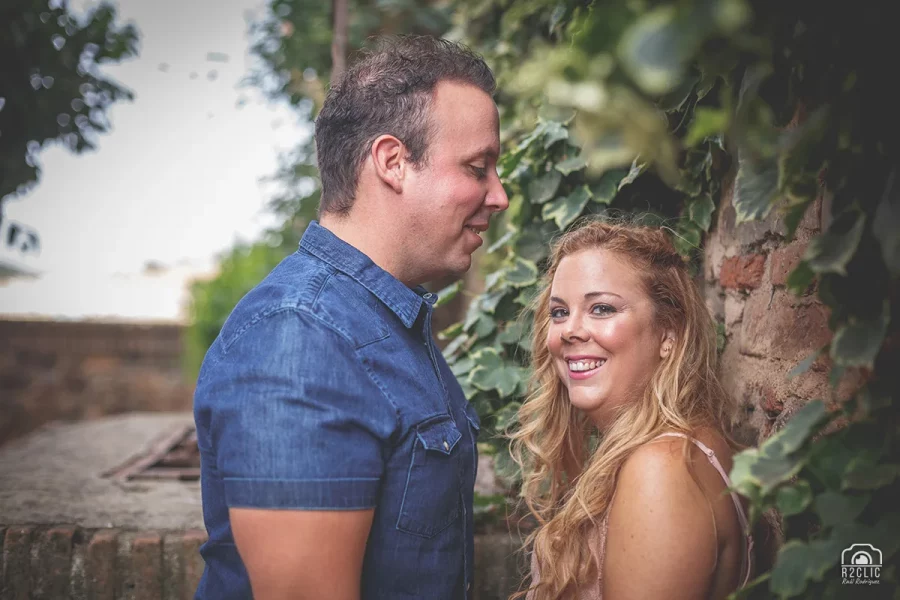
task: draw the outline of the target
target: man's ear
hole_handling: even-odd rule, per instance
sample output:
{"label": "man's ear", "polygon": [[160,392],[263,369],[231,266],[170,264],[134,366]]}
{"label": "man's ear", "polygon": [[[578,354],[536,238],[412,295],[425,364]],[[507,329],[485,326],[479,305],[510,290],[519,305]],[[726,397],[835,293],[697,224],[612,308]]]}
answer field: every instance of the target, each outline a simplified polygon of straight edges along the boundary
{"label": "man's ear", "polygon": [[377,176],[384,184],[390,187],[398,194],[402,192],[407,163],[405,162],[406,150],[405,145],[398,139],[391,135],[385,134],[376,138],[372,144],[370,156]]}

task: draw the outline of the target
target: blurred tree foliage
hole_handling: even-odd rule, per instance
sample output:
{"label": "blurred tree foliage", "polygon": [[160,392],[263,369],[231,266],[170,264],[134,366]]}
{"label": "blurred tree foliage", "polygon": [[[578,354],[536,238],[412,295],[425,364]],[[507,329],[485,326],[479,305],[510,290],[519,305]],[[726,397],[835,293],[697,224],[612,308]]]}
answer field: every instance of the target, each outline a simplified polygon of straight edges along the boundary
{"label": "blurred tree foliage", "polygon": [[239,244],[218,258],[218,274],[211,279],[194,281],[191,285],[190,292],[191,301],[189,311],[190,326],[185,333],[185,364],[192,377],[196,377],[205,354],[223,326],[226,319],[240,299],[272,270],[285,255],[277,238],[271,238],[251,244]]}
{"label": "blurred tree foliage", "polygon": [[65,0],[5,0],[0,5],[0,203],[14,194],[22,194],[39,179],[38,153],[47,142],[58,141],[76,153],[95,148],[98,134],[107,131],[106,109],[116,101],[133,98],[131,92],[101,74],[100,65],[133,57],[138,53],[138,33],[134,26],[117,24],[115,8],[109,4],[101,4],[80,15],[73,13]]}
{"label": "blurred tree foliage", "polygon": [[[787,281],[796,294],[814,294],[830,309],[833,340],[794,369],[795,376],[823,355],[835,386],[849,373],[863,383],[849,402],[837,402],[835,394],[813,401],[759,448],[737,455],[732,476],[736,488],[751,500],[753,518],[773,507],[783,516],[787,539],[771,572],[763,573],[739,597],[858,597],[859,588],[841,583],[841,550],[854,543],[871,543],[883,552],[882,591],[897,589],[900,518],[900,440],[896,406],[900,357],[900,253],[900,188],[897,183],[899,114],[893,106],[892,81],[883,59],[900,54],[892,22],[878,11],[838,3],[762,0],[459,0],[427,3],[420,14],[436,18],[422,23],[413,1],[350,2],[350,48],[355,48],[372,32],[444,31],[439,15],[450,19],[446,37],[462,40],[484,54],[498,75],[504,150],[499,166],[512,206],[493,226],[484,292],[473,298],[464,321],[443,331],[448,361],[480,415],[501,474],[516,481],[500,432],[511,425],[525,393],[530,340],[528,307],[546,263],[549,241],[584,216],[639,212],[647,222],[666,227],[687,261],[696,264],[716,211],[725,174],[735,172],[734,207],[738,223],[764,218],[776,210],[789,240],[815,198],[827,193],[830,217]],[[303,114],[313,115],[326,87],[331,38],[328,5],[300,0],[275,0],[268,20],[258,26],[257,52],[263,61],[254,81],[275,96],[289,98]],[[282,173],[303,181],[312,174],[312,151],[307,146]],[[300,196],[278,200],[286,219],[306,210]],[[462,291],[458,283],[442,291],[442,303]]]}

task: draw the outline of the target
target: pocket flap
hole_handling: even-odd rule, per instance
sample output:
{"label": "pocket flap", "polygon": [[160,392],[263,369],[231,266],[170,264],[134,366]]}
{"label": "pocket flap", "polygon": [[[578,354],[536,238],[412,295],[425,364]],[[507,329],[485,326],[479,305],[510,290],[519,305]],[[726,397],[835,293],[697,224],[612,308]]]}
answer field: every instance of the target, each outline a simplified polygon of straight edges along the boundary
{"label": "pocket flap", "polygon": [[417,436],[426,450],[436,451],[449,455],[462,436],[451,417],[448,415],[437,420],[422,424],[417,427]]}

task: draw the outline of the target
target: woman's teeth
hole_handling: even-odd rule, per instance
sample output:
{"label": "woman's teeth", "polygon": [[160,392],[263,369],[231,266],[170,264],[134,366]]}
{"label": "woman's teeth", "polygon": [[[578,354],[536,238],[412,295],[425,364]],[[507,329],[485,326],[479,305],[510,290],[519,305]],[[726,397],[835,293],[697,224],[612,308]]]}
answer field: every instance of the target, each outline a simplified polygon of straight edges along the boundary
{"label": "woman's teeth", "polygon": [[474,228],[470,227],[465,227],[470,231],[471,231],[477,235],[481,236],[481,232],[478,230]]}
{"label": "woman's teeth", "polygon": [[568,361],[568,366],[570,370],[578,372],[583,371],[587,371],[598,368],[603,365],[606,361],[605,359],[601,359],[597,361]]}

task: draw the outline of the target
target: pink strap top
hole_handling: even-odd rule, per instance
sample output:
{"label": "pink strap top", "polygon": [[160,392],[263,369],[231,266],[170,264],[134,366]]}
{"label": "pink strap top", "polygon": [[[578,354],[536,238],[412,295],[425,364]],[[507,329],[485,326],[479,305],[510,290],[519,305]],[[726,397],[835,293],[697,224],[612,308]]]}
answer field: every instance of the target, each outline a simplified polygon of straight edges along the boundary
{"label": "pink strap top", "polygon": [[[595,535],[588,536],[588,549],[596,556],[599,572],[599,578],[596,586],[586,586],[581,589],[577,600],[602,600],[602,577],[605,554],[606,538],[608,527],[608,512],[595,530]],[[743,533],[746,539],[742,561],[742,574],[740,587],[744,587],[748,582],[753,570],[753,552],[754,544],[752,536],[749,532],[749,523],[745,512],[736,492],[730,492]],[[701,442],[684,434],[672,432],[661,434],[654,439],[662,437],[678,437],[687,439],[699,448],[707,457],[711,464],[721,476],[727,487],[731,487],[731,480],[719,462],[714,451]],[[540,575],[535,555],[532,555],[532,585],[536,585],[540,580]],[[533,592],[526,595],[526,600],[533,598]]]}

